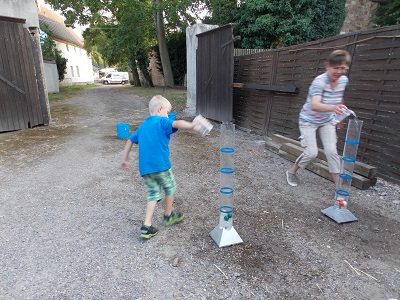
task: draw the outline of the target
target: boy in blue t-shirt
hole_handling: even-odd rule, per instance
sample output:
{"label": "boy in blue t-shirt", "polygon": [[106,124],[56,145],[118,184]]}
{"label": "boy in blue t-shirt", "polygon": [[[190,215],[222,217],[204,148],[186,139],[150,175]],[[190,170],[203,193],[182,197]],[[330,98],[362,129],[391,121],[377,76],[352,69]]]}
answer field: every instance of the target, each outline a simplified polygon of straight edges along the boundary
{"label": "boy in blue t-shirt", "polygon": [[129,154],[134,143],[139,145],[139,171],[144,180],[144,183],[148,191],[146,211],[140,237],[147,239],[153,237],[158,233],[158,229],[152,226],[152,219],[157,202],[161,201],[162,197],[162,190],[164,190],[165,198],[164,226],[169,226],[182,221],[185,217],[182,213],[172,210],[176,186],[171,168],[169,144],[171,134],[175,133],[179,129],[189,129],[198,131],[201,126],[182,120],[173,120],[168,118],[168,114],[171,110],[171,105],[169,101],[160,95],[156,95],[149,101],[149,109],[150,115],[129,138],[126,143],[123,154],[123,159],[120,167],[124,169],[129,169]]}

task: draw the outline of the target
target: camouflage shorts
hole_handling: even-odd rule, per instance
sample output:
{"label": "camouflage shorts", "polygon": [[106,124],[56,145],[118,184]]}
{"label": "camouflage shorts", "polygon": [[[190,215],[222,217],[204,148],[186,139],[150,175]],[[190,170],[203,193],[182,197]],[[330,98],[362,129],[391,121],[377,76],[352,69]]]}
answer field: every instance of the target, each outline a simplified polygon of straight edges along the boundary
{"label": "camouflage shorts", "polygon": [[165,171],[148,174],[143,176],[145,186],[148,192],[147,201],[161,200],[163,196],[162,191],[164,189],[165,196],[174,195],[176,192],[176,185],[173,174],[171,169]]}

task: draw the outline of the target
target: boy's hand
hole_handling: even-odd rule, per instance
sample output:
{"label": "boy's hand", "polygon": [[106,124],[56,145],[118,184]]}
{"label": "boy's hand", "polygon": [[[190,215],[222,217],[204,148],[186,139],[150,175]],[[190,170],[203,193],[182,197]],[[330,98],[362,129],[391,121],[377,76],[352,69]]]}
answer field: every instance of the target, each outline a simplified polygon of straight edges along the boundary
{"label": "boy's hand", "polygon": [[128,162],[126,161],[122,161],[121,166],[122,169],[126,170],[130,168],[130,166]]}
{"label": "boy's hand", "polygon": [[192,122],[193,124],[193,129],[196,131],[200,132],[202,136],[204,136],[208,134],[211,130],[213,127],[209,121],[201,115],[197,115]]}
{"label": "boy's hand", "polygon": [[195,123],[193,123],[192,128],[193,130],[198,132],[198,130],[199,132],[202,126],[201,123],[197,122]]}

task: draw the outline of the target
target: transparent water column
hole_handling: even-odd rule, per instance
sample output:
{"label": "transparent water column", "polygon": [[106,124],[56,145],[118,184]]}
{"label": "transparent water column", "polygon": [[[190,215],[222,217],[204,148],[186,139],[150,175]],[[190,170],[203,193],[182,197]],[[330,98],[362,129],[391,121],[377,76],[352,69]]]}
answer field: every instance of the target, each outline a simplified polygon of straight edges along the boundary
{"label": "transparent water column", "polygon": [[356,159],[359,143],[363,121],[359,120],[355,117],[354,119],[349,119],[343,154],[341,161],[340,174],[339,172],[340,187],[335,192],[335,205],[322,210],[323,213],[337,222],[340,223],[355,221],[358,219],[347,209],[348,202],[350,195],[350,191]]}
{"label": "transparent water column", "polygon": [[220,227],[223,228],[230,229],[232,226],[233,209],[234,191],[234,137],[235,125],[231,123],[223,123],[221,126],[220,155],[220,179],[219,208],[220,215],[219,222]]}
{"label": "transparent water column", "polygon": [[214,228],[210,234],[220,248],[221,247],[231,245],[243,242],[239,235],[237,233],[233,226],[233,218],[234,186],[234,176],[235,170],[234,165],[235,143],[235,125],[231,122],[221,124],[220,145],[220,179],[219,202],[219,224]]}
{"label": "transparent water column", "polygon": [[341,208],[347,209],[348,199],[350,195],[350,191],[356,159],[359,143],[360,136],[362,127],[363,121],[354,118],[349,120],[343,153],[340,172],[339,176],[340,182],[340,188],[336,190],[335,197],[335,205]]}

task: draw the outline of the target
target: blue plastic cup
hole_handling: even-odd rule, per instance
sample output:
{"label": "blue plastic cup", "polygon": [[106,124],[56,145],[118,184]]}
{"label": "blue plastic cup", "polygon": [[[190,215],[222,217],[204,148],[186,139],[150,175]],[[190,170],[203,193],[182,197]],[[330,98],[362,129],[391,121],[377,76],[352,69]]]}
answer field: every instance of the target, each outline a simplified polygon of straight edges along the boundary
{"label": "blue plastic cup", "polygon": [[124,123],[119,123],[116,125],[117,133],[117,137],[120,138],[129,138],[130,130],[130,124]]}

